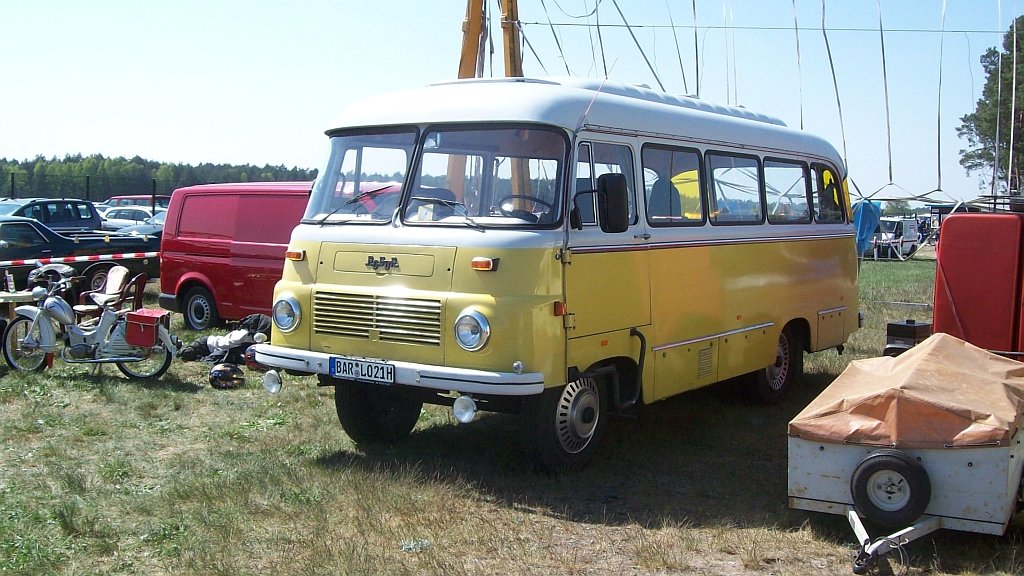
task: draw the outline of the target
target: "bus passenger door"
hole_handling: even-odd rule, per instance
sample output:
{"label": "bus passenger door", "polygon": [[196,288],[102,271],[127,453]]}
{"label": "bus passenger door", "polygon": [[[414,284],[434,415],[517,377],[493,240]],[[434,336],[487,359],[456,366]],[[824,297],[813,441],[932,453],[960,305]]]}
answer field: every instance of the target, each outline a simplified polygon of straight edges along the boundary
{"label": "bus passenger door", "polygon": [[[564,264],[566,304],[570,316],[566,321],[569,344],[569,363],[583,370],[596,361],[614,356],[627,356],[638,360],[640,347],[637,340],[629,335],[629,329],[650,324],[650,301],[648,256],[646,250],[646,229],[638,216],[636,190],[638,185],[635,174],[632,148],[624,143],[581,141],[577,148],[577,160],[573,192],[583,230],[571,228],[569,232],[569,253]],[[596,197],[591,191],[596,189],[598,176],[608,173],[625,174],[629,190],[630,226],[624,233],[603,233],[597,222]]]}

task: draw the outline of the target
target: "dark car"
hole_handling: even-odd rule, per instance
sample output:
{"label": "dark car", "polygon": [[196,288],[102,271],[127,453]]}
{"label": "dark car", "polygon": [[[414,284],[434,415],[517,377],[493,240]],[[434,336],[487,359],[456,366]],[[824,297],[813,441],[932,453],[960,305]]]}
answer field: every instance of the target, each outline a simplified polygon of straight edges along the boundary
{"label": "dark car", "polygon": [[[119,262],[130,269],[133,275],[144,272],[151,278],[159,276],[159,261],[157,257],[134,256],[140,253],[155,253],[159,251],[159,239],[151,236],[118,235],[109,233],[80,234],[73,237],[58,234],[34,219],[10,216],[0,216],[0,262],[5,262],[0,268],[13,274],[17,288],[23,288],[29,272],[35,267],[35,263],[24,262],[42,259],[81,257],[81,261],[66,262],[88,280],[85,286],[93,290],[101,285],[108,269]],[[115,260],[99,258],[119,254],[129,254],[133,255]]]}
{"label": "dark car", "polygon": [[102,220],[93,203],[85,200],[74,199],[23,198],[25,199],[7,199],[0,201],[0,215],[17,216],[32,218],[44,224],[52,230],[61,234],[94,231],[100,229],[102,224]]}
{"label": "dark car", "polygon": [[120,233],[138,236],[150,236],[160,238],[162,233],[167,211],[161,211],[149,218],[143,223],[125,227],[119,230]]}

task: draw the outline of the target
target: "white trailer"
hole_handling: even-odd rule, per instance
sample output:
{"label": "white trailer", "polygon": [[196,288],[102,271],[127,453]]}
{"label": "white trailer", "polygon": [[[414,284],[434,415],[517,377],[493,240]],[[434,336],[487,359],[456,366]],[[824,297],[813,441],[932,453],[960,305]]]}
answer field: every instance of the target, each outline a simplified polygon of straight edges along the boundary
{"label": "white trailer", "polygon": [[[940,332],[900,356],[857,361],[789,423],[788,495],[790,508],[846,515],[863,546],[853,571],[862,574],[878,556],[940,528],[1001,535],[1024,501],[1022,478],[1024,455],[1020,426],[1024,412],[1024,364],[992,354]],[[888,528],[905,528],[872,542],[860,518]]]}

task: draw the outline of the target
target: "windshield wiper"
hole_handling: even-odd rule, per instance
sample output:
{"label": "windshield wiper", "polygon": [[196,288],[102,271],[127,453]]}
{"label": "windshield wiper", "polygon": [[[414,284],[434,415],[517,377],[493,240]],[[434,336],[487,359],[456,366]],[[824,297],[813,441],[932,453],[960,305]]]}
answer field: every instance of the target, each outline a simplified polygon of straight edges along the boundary
{"label": "windshield wiper", "polygon": [[479,230],[484,230],[484,227],[475,221],[468,212],[468,208],[461,202],[454,200],[449,200],[435,197],[417,196],[412,196],[409,200],[414,200],[427,203],[439,204],[451,208],[457,212],[457,215],[463,217],[466,225]]}
{"label": "windshield wiper", "polygon": [[373,190],[363,192],[346,201],[345,204],[347,205],[352,204],[362,199],[372,197],[392,187],[392,183],[387,185]]}

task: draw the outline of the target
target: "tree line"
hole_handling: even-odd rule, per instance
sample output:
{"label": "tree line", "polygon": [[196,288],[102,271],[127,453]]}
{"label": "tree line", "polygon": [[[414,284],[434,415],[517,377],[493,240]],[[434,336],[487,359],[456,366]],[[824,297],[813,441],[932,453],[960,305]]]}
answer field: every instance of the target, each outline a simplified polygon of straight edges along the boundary
{"label": "tree line", "polygon": [[22,161],[0,158],[0,197],[52,197],[81,198],[100,202],[114,195],[157,194],[170,194],[176,188],[198,184],[228,182],[272,181],[307,181],[315,178],[316,170],[269,165],[259,166],[203,163],[198,165],[164,163],[144,159],[137,156],[130,159],[122,157],[109,158],[99,154],[84,156],[80,155],[66,155],[63,159],[38,157]]}

